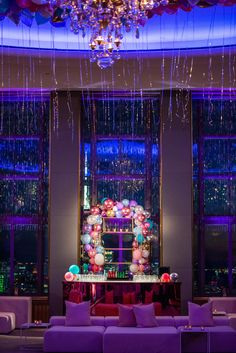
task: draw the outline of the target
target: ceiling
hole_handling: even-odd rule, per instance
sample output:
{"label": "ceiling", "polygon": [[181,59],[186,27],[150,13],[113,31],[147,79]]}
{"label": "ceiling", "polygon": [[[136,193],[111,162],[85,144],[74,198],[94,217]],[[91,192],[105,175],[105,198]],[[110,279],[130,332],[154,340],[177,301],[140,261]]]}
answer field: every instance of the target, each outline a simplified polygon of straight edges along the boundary
{"label": "ceiling", "polygon": [[50,24],[38,26],[34,24],[31,29],[21,24],[17,27],[7,19],[1,22],[2,33],[1,40],[2,48],[0,53],[1,59],[1,66],[0,70],[2,90],[17,89],[32,89],[47,90],[53,89],[112,90],[155,90],[185,87],[193,89],[218,89],[227,88],[233,91],[236,87],[236,6],[225,7],[216,6],[204,9],[196,7],[189,13],[181,11],[174,15],[155,16],[145,25],[139,40],[135,39],[133,35],[129,35],[124,42],[120,60],[116,62],[110,69],[102,70],[94,63],[89,63],[89,51],[87,51],[87,39],[73,34],[66,28],[54,28]]}
{"label": "ceiling", "polygon": [[[180,48],[195,48],[212,46],[231,45],[236,44],[236,6],[213,6],[208,8],[204,8],[194,7],[191,12],[186,12],[179,10],[175,15],[163,14],[162,16],[154,15],[140,31],[140,39],[135,38],[134,31],[130,33],[126,33],[124,37],[122,49],[126,51],[133,50],[154,50]],[[88,50],[89,33],[84,39],[81,34],[77,35],[73,34],[68,28],[55,28],[49,23],[38,26],[34,20],[31,28],[21,23],[17,26],[7,18],[1,22],[2,32],[1,44],[5,46],[32,48],[70,50]]]}

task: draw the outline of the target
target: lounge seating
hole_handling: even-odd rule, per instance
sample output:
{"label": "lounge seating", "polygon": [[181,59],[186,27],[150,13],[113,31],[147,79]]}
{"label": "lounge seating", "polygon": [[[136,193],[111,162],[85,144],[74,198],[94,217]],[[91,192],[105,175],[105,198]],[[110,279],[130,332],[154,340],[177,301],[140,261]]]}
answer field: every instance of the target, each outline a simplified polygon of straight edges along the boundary
{"label": "lounge seating", "polygon": [[209,297],[208,301],[211,302],[212,302],[212,307],[213,311],[229,313],[235,313],[236,315],[236,298],[234,297]]}
{"label": "lounge seating", "polygon": [[91,317],[91,326],[65,326],[65,317],[52,317],[50,320],[50,324],[53,325],[50,329],[45,332],[44,339],[44,352],[65,352],[98,353],[102,353],[103,348],[103,335],[105,330],[105,326],[104,317]]}
{"label": "lounge seating", "polygon": [[103,353],[119,353],[123,352],[128,353],[141,353],[145,352],[152,353],[179,353],[179,336],[176,328],[174,319],[171,317],[156,317],[158,327],[152,327],[141,328],[135,327],[118,327],[118,318],[110,317],[105,317],[105,323],[106,329],[104,333],[103,342]]}
{"label": "lounge seating", "polygon": [[32,321],[32,298],[30,297],[0,296],[0,313],[4,314],[9,313],[13,313],[15,316],[15,326],[16,328],[20,328],[21,324]]}
{"label": "lounge seating", "polygon": [[[52,327],[45,332],[44,341],[44,352],[51,352],[116,353],[141,353],[145,352],[152,353],[179,353],[180,345],[180,333],[178,328],[183,326],[188,325],[188,316],[180,316],[172,317],[162,316],[156,318],[158,326],[154,327],[141,328],[135,327],[118,327],[118,317],[91,317],[91,326],[65,326],[65,317],[53,317],[49,320]],[[211,353],[217,353],[236,352],[236,331],[231,326],[231,319],[226,315],[221,317],[214,317],[214,326],[208,328],[210,335]],[[197,352],[206,352],[206,335],[198,334],[186,334],[186,337],[182,336],[182,351],[194,353]]]}

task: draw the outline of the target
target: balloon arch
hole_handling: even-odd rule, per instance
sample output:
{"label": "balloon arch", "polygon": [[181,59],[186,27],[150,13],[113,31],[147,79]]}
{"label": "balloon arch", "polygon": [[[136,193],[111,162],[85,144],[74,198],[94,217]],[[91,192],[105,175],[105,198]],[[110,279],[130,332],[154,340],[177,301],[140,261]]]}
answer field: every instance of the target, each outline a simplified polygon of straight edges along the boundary
{"label": "balloon arch", "polygon": [[114,201],[108,198],[103,199],[102,203],[92,207],[85,223],[83,226],[83,233],[81,237],[81,241],[83,246],[83,255],[88,258],[88,262],[84,262],[83,267],[83,272],[85,273],[89,271],[96,273],[100,273],[104,271],[105,257],[105,249],[102,240],[103,226],[104,219],[116,219],[118,220],[124,218],[131,219],[133,224],[132,229],[133,236],[132,249],[132,262],[130,266],[130,270],[133,274],[140,273],[150,270],[149,259],[149,255],[150,241],[152,237],[152,231],[153,223],[150,219],[150,213],[144,210],[144,208],[135,201],[125,199],[121,201]]}

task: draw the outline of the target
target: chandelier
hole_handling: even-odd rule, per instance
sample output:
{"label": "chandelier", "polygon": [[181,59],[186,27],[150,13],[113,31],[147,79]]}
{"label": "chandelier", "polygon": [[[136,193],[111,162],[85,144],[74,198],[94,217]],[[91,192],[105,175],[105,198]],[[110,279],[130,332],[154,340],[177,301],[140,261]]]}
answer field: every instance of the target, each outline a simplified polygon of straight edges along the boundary
{"label": "chandelier", "polygon": [[119,50],[122,44],[123,34],[126,32],[135,31],[136,38],[139,38],[139,30],[140,26],[144,26],[148,18],[148,13],[156,7],[167,4],[169,0],[163,0],[159,1],[155,0],[50,0],[50,3],[53,8],[61,11],[60,15],[61,19],[70,19],[70,28],[73,33],[77,34],[81,31],[84,38],[88,30],[90,34],[89,46],[91,50],[90,55],[90,62],[96,62],[101,69],[109,68],[116,60],[120,58]]}

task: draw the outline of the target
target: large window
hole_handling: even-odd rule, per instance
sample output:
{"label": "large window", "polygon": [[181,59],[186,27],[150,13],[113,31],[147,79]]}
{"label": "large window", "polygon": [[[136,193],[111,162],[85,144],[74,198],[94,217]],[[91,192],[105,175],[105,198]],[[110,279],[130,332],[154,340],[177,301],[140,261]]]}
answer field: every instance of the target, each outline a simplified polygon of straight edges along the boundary
{"label": "large window", "polygon": [[[156,233],[158,232],[159,222],[159,133],[160,129],[159,122],[159,108],[158,99],[150,96],[141,97],[136,95],[131,98],[117,95],[110,97],[102,97],[98,95],[84,97],[82,129],[82,190],[82,208],[85,213],[94,205],[106,197],[116,200],[128,199],[135,200],[148,211],[157,226]],[[159,242],[152,245],[152,260],[153,267],[157,268],[159,264]],[[115,244],[111,243],[108,247],[113,248]],[[122,247],[130,246],[128,238],[127,244]],[[132,260],[127,258],[127,264]]]}
{"label": "large window", "polygon": [[194,142],[193,146],[194,174],[193,178],[194,196],[194,218],[195,222],[194,243],[194,289],[196,295],[227,295],[235,293],[236,287],[236,263],[235,258],[236,230],[236,118],[236,102],[226,97],[219,99],[212,97],[209,93],[206,100],[196,99],[193,102],[193,124],[194,128],[193,132]]}
{"label": "large window", "polygon": [[2,95],[2,100],[0,104],[1,119],[0,134],[0,294],[17,294],[21,295],[28,294],[48,294],[48,254],[47,245],[48,239],[47,235],[48,223],[48,151],[49,97],[35,94],[28,95],[19,93],[14,96],[10,95]]}

